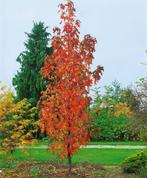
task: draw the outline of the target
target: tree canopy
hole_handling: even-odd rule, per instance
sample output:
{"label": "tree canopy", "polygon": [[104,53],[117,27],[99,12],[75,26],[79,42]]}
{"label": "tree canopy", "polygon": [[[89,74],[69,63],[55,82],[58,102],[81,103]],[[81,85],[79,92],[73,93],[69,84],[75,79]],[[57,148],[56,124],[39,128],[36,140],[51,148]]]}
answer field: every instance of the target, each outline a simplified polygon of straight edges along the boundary
{"label": "tree canopy", "polygon": [[[60,9],[60,14],[62,29],[58,28],[59,27],[54,28],[54,35],[52,41],[52,46],[54,50],[53,54],[45,59],[44,65],[41,71],[42,75],[50,81],[53,81],[52,85],[47,85],[47,89],[42,94],[40,105],[41,129],[53,140],[52,147],[53,151],[60,157],[64,158],[68,158],[69,164],[71,167],[71,158],[74,153],[79,150],[80,146],[86,144],[89,140],[89,134],[87,130],[88,124],[90,122],[90,118],[88,113],[87,108],[90,104],[91,99],[89,95],[89,89],[92,85],[95,81],[95,83],[99,80],[104,67],[98,66],[96,70],[92,72],[90,69],[90,65],[92,64],[94,58],[93,54],[95,51],[96,39],[89,35],[85,35],[83,40],[80,40],[80,33],[79,29],[80,25],[80,21],[75,19],[75,9],[74,5],[72,1],[68,1],[68,3],[59,5]],[[71,168],[70,166],[69,171],[70,173]]]}

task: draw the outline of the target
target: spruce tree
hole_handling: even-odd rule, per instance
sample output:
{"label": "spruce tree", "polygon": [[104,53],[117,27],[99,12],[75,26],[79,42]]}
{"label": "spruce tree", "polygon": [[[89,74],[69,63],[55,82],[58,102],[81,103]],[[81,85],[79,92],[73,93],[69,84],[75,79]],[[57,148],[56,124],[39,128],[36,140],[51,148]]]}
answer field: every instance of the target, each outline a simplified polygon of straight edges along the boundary
{"label": "spruce tree", "polygon": [[20,69],[19,70],[13,79],[13,85],[15,88],[17,96],[17,100],[21,100],[25,98],[26,98],[30,99],[33,104],[35,107],[40,97],[40,93],[45,89],[46,83],[44,79],[43,81],[40,74],[40,70],[44,63],[44,60],[45,56],[50,55],[52,52],[52,48],[48,48],[47,46],[49,41],[49,34],[47,31],[47,27],[44,26],[44,23],[40,22],[38,23],[34,23],[31,33],[26,33],[28,40],[24,43],[25,47],[25,51],[24,51],[18,56],[17,61],[20,65]]}

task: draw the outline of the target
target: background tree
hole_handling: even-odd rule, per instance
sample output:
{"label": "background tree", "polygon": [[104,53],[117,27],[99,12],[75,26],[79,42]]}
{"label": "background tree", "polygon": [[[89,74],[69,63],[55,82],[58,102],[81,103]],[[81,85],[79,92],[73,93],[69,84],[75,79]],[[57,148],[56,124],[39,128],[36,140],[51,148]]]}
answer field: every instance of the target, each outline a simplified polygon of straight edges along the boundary
{"label": "background tree", "polygon": [[147,141],[147,79],[146,77],[141,79],[137,82],[137,85],[135,91],[136,96],[139,102],[139,109],[137,113],[136,111],[136,121],[135,123],[136,127],[141,129],[141,135],[143,139],[143,140]]}
{"label": "background tree", "polygon": [[135,117],[134,111],[138,111],[139,104],[133,91],[131,88],[125,88],[121,87],[120,83],[113,81],[111,85],[105,86],[104,94],[100,94],[99,90],[96,90],[96,95],[94,99],[94,102],[91,108],[91,112],[94,119],[93,120],[92,129],[93,127],[93,139],[100,140],[107,140],[112,141],[117,140],[121,141],[123,140],[127,141],[128,140],[139,139],[138,134],[139,136],[139,130],[130,126],[133,124]]}
{"label": "background tree", "polygon": [[63,29],[58,28],[54,28],[54,35],[52,41],[52,46],[54,50],[53,54],[46,58],[44,66],[41,71],[42,75],[50,81],[54,81],[53,85],[47,85],[47,89],[43,93],[40,104],[41,129],[52,139],[52,148],[55,153],[60,157],[68,159],[69,167],[69,174],[71,174],[71,164],[72,156],[75,152],[79,150],[81,144],[82,145],[87,144],[89,136],[87,131],[88,123],[90,122],[90,118],[88,113],[87,108],[90,104],[89,88],[93,82],[99,80],[103,68],[99,66],[94,72],[90,72],[90,66],[94,58],[93,53],[95,50],[96,39],[91,37],[90,35],[85,35],[83,40],[80,40],[80,31],[79,33],[80,22],[75,19],[75,10],[74,5],[72,1],[68,1],[68,3],[64,4],[60,4],[60,14],[61,22],[63,25]]}
{"label": "background tree", "polygon": [[24,52],[21,53],[17,59],[17,60],[20,64],[20,69],[17,73],[13,79],[13,84],[15,88],[17,96],[17,99],[20,100],[25,99],[23,98],[31,99],[33,106],[36,106],[36,104],[40,97],[40,92],[45,89],[46,83],[44,79],[43,81],[39,72],[44,63],[43,59],[44,61],[45,56],[50,55],[52,52],[52,48],[47,48],[47,47],[49,40],[49,34],[47,31],[47,29],[42,22],[38,22],[40,23],[34,23],[33,29],[32,29],[31,33],[26,33],[28,38],[28,40],[24,43],[26,48]]}

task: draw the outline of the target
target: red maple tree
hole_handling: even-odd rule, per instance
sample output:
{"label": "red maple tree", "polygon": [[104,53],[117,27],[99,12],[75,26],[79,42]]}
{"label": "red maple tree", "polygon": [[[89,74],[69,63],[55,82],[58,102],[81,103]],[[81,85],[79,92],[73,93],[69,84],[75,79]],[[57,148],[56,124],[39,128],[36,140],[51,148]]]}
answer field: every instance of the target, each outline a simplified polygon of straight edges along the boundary
{"label": "red maple tree", "polygon": [[73,154],[78,151],[81,145],[86,145],[89,141],[89,134],[88,130],[90,119],[87,108],[89,107],[91,99],[89,95],[89,88],[100,79],[104,67],[98,66],[94,72],[91,72],[90,67],[94,58],[93,54],[95,50],[96,39],[89,35],[85,35],[83,40],[80,40],[80,34],[79,29],[80,25],[80,21],[75,19],[75,10],[74,5],[72,1],[69,1],[65,4],[59,4],[60,9],[59,11],[62,25],[63,29],[57,28],[57,27],[53,29],[54,35],[52,39],[52,46],[54,50],[52,55],[46,57],[44,66],[41,71],[42,76],[47,79],[48,79],[49,83],[47,86],[46,91],[43,92],[40,102],[41,131],[47,134],[53,141],[51,146],[53,150],[59,157],[68,159],[69,167],[69,175],[71,172],[71,159]]}

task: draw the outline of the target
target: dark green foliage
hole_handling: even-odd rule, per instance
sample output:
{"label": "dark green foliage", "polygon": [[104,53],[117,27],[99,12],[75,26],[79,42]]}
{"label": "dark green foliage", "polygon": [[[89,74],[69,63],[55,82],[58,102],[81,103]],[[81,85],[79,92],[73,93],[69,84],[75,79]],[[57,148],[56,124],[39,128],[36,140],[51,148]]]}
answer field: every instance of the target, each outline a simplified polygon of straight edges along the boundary
{"label": "dark green foliage", "polygon": [[[18,56],[17,61],[20,65],[20,69],[19,70],[13,79],[13,85],[15,88],[17,96],[16,97],[16,102],[21,100],[25,98],[27,98],[32,107],[37,105],[37,103],[40,97],[41,93],[45,88],[47,84],[47,81],[41,77],[40,70],[44,64],[44,60],[47,55],[51,55],[53,51],[52,47],[48,47],[49,38],[49,34],[47,31],[47,27],[44,26],[44,23],[40,22],[38,23],[34,23],[31,33],[26,33],[26,34],[28,38],[26,42],[24,43],[25,47],[25,51],[24,51]],[[38,111],[36,111],[34,118],[34,120],[38,120]],[[40,131],[38,131],[36,136],[34,137],[40,137]],[[30,131],[33,128],[29,127]]]}
{"label": "dark green foliage", "polygon": [[24,43],[25,47],[25,51],[20,54],[17,59],[17,61],[20,65],[20,69],[17,73],[13,79],[13,84],[15,88],[17,96],[17,100],[20,100],[26,98],[31,99],[32,106],[36,106],[37,101],[39,100],[41,91],[45,89],[46,83],[46,81],[41,79],[40,70],[43,65],[45,56],[49,55],[52,53],[52,49],[50,48],[49,47],[47,51],[47,47],[49,39],[49,34],[47,31],[47,29],[42,22],[38,22],[40,23],[34,23],[33,29],[32,29],[31,33],[26,33],[28,40]]}
{"label": "dark green foliage", "polygon": [[124,172],[127,173],[139,173],[146,168],[147,162],[147,155],[143,152],[141,152],[133,156],[128,158],[123,162],[122,167]]}

